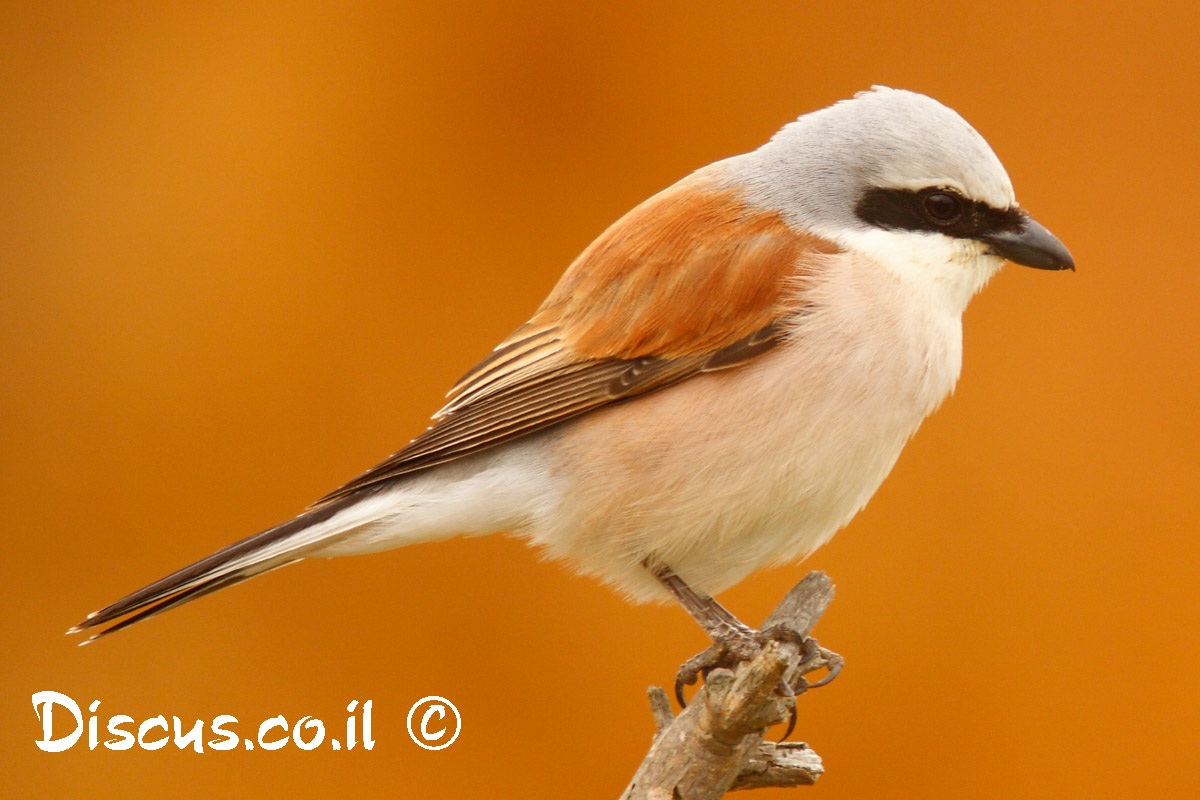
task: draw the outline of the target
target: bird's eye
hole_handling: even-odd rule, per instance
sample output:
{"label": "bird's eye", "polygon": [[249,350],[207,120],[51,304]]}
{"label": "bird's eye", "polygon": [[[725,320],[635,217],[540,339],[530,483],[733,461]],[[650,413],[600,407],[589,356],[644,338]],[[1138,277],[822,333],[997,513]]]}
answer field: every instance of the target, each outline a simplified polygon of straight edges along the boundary
{"label": "bird's eye", "polygon": [[933,192],[924,197],[924,210],[931,220],[939,224],[950,224],[956,221],[963,215],[963,201],[957,196],[947,192]]}

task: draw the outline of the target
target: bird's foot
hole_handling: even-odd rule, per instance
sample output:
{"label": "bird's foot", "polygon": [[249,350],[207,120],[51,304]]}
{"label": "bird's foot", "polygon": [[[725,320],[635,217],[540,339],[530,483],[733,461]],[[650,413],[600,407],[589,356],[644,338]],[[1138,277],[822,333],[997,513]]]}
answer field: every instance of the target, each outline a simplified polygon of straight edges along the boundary
{"label": "bird's foot", "polygon": [[749,660],[761,650],[762,645],[758,639],[759,632],[745,626],[739,627],[730,626],[725,630],[713,635],[713,645],[686,661],[678,670],[675,685],[675,696],[681,708],[687,706],[684,696],[684,686],[695,685],[702,676],[706,678],[712,670],[723,667],[731,668],[744,661]]}
{"label": "bird's foot", "polygon": [[[795,644],[801,648],[802,657],[790,674],[781,679],[776,691],[781,697],[791,697],[830,683],[841,670],[845,660],[841,655],[820,646],[814,637],[805,638],[793,629],[780,625],[760,631],[733,626],[713,636],[714,642],[709,648],[685,662],[678,671],[675,686],[676,698],[681,708],[685,707],[684,686],[695,685],[702,676],[706,679],[710,672],[719,668],[732,668],[753,658],[771,641]],[[796,721],[796,706],[792,703],[787,730],[780,741],[786,740],[793,731]],[[828,675],[812,684],[803,676],[823,668],[828,670]]]}
{"label": "bird's foot", "polygon": [[804,680],[797,692],[787,682],[781,682],[781,695],[788,696],[828,683],[841,667],[842,657],[823,648],[812,638],[804,638],[797,632],[783,625],[776,626],[760,631],[744,626],[730,626],[714,634],[712,645],[683,664],[678,671],[675,685],[676,697],[682,707],[686,707],[682,687],[696,684],[701,677],[707,677],[712,670],[720,668],[733,668],[757,655],[768,642],[775,641],[799,645],[804,655],[798,666],[796,677],[826,666],[830,667],[831,674],[820,682],[810,685]]}
{"label": "bird's foot", "polygon": [[[822,687],[832,682],[841,671],[844,665],[844,657],[837,653],[821,646],[815,638],[809,637],[803,641],[802,648],[803,656],[791,678],[790,683],[795,694],[801,694],[809,689]],[[829,672],[824,678],[812,683],[808,682],[804,675],[820,669],[825,669]]]}

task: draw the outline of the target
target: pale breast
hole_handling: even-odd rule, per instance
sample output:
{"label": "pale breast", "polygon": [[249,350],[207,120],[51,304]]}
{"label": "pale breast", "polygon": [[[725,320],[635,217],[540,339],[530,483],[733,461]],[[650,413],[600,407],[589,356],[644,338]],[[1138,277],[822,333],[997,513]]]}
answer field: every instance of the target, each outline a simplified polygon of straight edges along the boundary
{"label": "pale breast", "polygon": [[543,515],[523,533],[553,556],[565,558],[639,600],[657,598],[661,590],[640,564],[650,555],[662,560],[694,586],[716,593],[769,561],[799,559],[824,543],[867,502],[894,464],[905,442],[952,389],[961,365],[961,324],[958,314],[947,313],[902,290],[895,277],[871,260],[842,255],[827,258],[817,285],[801,286],[808,310],[794,321],[794,333],[783,346],[738,369],[699,376],[651,395],[598,411],[567,425],[555,439],[549,468],[562,490],[552,513]]}

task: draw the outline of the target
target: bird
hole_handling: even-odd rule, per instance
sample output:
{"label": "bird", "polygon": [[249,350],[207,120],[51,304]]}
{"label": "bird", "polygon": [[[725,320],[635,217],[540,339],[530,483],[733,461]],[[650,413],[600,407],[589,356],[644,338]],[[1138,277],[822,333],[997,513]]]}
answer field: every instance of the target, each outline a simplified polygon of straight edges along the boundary
{"label": "bird", "polygon": [[922,93],[876,86],[789,122],[757,149],[704,166],[633,208],[599,235],[570,265],[535,313],[452,387],[428,428],[400,450],[283,523],[229,545],[87,616],[69,634],[105,626],[83,644],[205,595],[304,559],[367,553],[456,536],[508,533],[610,586],[633,602],[678,601],[716,643],[754,633],[713,597],[761,567],[803,560],[845,526],[875,493],[920,425],[955,388],[962,362],[962,315],[969,301],[1006,262],[1046,270],[1075,270],[1069,249],[1018,204],[1007,171],[984,138],[957,112]]}

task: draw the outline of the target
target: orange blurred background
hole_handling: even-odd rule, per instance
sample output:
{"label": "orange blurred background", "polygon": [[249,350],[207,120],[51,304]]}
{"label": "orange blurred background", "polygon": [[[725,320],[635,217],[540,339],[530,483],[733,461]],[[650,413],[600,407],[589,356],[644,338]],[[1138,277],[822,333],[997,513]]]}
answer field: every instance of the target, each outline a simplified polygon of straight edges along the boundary
{"label": "orange blurred background", "polygon": [[[801,699],[798,733],[824,757],[828,773],[807,795],[826,798],[1199,797],[1200,546],[1197,542],[1198,275],[1195,259],[1200,15],[1195,4],[1009,2],[992,4],[631,3],[7,3],[0,11],[0,262],[3,266],[0,495],[6,514],[0,716],[4,793],[10,797],[325,796],[335,792],[429,798],[616,797],[646,749],[653,728],[643,692],[705,643],[679,608],[638,608],[504,537],[423,545],[371,557],[302,564],[217,595],[81,650],[61,632],[89,611],[231,541],[284,519],[420,432],[446,387],[530,313],[571,258],[628,207],[705,163],[755,147],[786,121],[878,82],[924,91],[955,107],[987,137],[1010,171],[1022,202],[1070,246],[1080,267],[1074,275],[1007,268],[967,311],[965,371],[956,396],[924,426],[866,512],[805,565],[760,572],[722,597],[746,621],[759,621],[807,567],[829,570],[840,592],[817,634],[849,660],[835,685]],[[266,717],[318,715],[336,734],[350,700],[373,700],[375,750],[246,752],[40,751],[31,694],[56,689],[108,716],[238,717],[243,734]],[[450,698],[464,715],[460,740],[442,752],[420,751],[404,732],[409,705],[430,693]]]}

